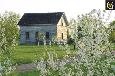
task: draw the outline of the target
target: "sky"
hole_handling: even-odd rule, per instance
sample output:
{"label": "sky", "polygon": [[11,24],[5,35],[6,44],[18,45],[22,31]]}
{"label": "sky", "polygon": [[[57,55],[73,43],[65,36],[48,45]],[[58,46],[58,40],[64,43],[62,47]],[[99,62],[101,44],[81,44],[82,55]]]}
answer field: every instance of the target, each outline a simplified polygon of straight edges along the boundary
{"label": "sky", "polygon": [[[4,13],[6,11],[12,11],[16,13],[21,15],[21,16],[25,13],[41,13],[56,12],[65,12],[66,16],[69,22],[71,17],[72,18],[73,18],[77,20],[77,16],[83,14],[89,13],[92,9],[103,10],[105,10],[105,0],[0,0],[0,13]],[[109,22],[115,20],[114,18],[115,16],[115,10],[113,10],[111,14],[111,18],[110,18]],[[109,11],[108,9],[107,12]]]}

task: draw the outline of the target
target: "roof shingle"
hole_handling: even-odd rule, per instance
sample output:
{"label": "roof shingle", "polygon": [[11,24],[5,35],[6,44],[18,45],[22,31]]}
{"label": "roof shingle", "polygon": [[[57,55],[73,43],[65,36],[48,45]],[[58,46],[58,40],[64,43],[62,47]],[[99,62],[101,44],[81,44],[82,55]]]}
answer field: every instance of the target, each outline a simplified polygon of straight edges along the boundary
{"label": "roof shingle", "polygon": [[39,24],[57,24],[59,20],[63,14],[65,12],[55,12],[53,13],[25,13],[22,17],[18,23],[18,25],[26,25]]}

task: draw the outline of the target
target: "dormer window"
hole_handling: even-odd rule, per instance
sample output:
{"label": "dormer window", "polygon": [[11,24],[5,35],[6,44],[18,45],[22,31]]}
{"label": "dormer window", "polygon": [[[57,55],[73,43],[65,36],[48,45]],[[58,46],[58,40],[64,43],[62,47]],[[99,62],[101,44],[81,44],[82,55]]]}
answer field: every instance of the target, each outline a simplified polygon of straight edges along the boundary
{"label": "dormer window", "polygon": [[61,24],[63,27],[63,19],[61,19]]}

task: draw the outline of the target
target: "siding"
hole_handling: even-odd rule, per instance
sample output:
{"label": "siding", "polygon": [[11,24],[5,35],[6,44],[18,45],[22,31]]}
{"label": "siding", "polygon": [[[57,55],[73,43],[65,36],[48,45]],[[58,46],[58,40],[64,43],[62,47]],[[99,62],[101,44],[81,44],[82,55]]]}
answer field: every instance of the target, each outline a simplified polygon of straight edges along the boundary
{"label": "siding", "polygon": [[[56,37],[60,40],[58,41],[63,41],[62,38],[62,32],[63,34],[63,39],[67,40],[67,25],[64,19],[63,18],[63,16],[62,16],[57,25],[43,25],[39,26],[41,25],[37,26],[32,25],[34,26],[20,26],[20,44],[25,44],[30,45],[28,44],[35,45],[36,44],[35,33],[39,31],[41,34],[41,36],[40,41],[43,42],[43,37],[42,39],[43,36],[43,32],[46,37],[46,32],[49,32],[50,37],[49,37],[52,42],[52,38],[53,34],[54,36],[58,36]],[[30,33],[29,37],[30,36],[28,40],[26,40],[26,32],[29,32]],[[62,18],[63,20],[63,27],[61,24],[61,20]],[[46,40],[46,42],[48,41],[50,40]]]}
{"label": "siding", "polygon": [[[55,37],[56,35],[56,25],[52,26],[52,25],[47,26],[49,25],[45,26],[41,25],[43,26],[20,26],[20,36],[21,34],[20,39],[20,44],[35,44],[36,40],[35,37],[35,33],[39,31],[41,33],[41,37],[40,41],[43,41],[43,37],[42,39],[43,33],[44,33],[46,37],[46,32],[49,32],[50,38],[51,41],[52,39],[53,34]],[[26,33],[24,32],[30,32],[30,36],[28,40],[26,40]],[[47,39],[46,41],[48,41]]]}

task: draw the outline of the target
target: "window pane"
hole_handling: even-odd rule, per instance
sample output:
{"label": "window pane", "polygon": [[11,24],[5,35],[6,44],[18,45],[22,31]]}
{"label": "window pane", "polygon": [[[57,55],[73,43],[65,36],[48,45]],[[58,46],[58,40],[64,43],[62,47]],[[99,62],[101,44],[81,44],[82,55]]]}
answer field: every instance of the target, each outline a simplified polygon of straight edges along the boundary
{"label": "window pane", "polygon": [[37,39],[38,35],[38,33],[37,31],[35,36],[36,36]]}
{"label": "window pane", "polygon": [[29,39],[29,32],[26,32],[26,39]]}
{"label": "window pane", "polygon": [[61,19],[61,24],[63,27],[63,19]]}
{"label": "window pane", "polygon": [[62,40],[63,38],[63,32],[62,34]]}
{"label": "window pane", "polygon": [[49,38],[49,32],[46,32],[46,39]]}

